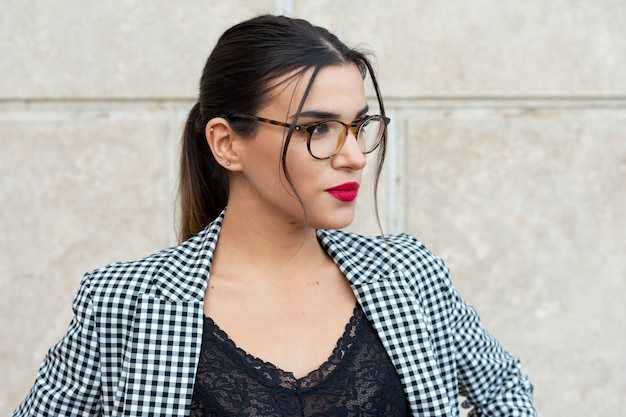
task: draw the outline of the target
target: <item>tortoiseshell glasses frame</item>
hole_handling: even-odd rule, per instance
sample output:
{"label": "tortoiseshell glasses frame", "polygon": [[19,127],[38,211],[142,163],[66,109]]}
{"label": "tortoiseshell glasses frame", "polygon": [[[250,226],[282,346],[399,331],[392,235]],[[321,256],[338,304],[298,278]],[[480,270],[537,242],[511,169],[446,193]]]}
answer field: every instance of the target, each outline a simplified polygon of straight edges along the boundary
{"label": "tortoiseshell glasses frame", "polygon": [[[338,120],[325,120],[299,125],[292,124],[256,116],[243,114],[234,114],[226,118],[239,118],[278,126],[306,134],[307,149],[309,153],[313,158],[321,160],[328,159],[337,154],[343,146],[348,135],[349,130],[354,135],[364,155],[372,152],[379,146],[386,131],[387,126],[390,122],[390,118],[379,115],[367,115],[351,123],[347,124]],[[370,133],[370,130],[364,130],[368,126],[372,126],[375,130]],[[336,139],[335,144],[328,143],[328,139]],[[312,138],[315,145],[311,146]],[[336,132],[336,138],[332,138]],[[325,138],[327,142],[322,142]],[[317,139],[313,138],[317,135]]]}

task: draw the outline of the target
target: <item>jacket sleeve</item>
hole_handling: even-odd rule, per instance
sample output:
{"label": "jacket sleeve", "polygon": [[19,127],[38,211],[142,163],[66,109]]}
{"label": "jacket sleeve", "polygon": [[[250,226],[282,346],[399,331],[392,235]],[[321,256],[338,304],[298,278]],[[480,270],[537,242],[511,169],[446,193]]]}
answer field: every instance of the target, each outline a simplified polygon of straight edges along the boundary
{"label": "jacket sleeve", "polygon": [[74,316],[64,337],[48,351],[36,377],[36,381],[25,399],[12,414],[13,417],[32,416],[97,416],[101,414],[101,398],[98,341],[98,337],[93,314],[93,306],[87,276],[82,282],[78,293],[73,304]]}
{"label": "jacket sleeve", "polygon": [[453,329],[460,394],[468,398],[462,406],[474,408],[468,415],[472,417],[485,416],[537,416],[533,403],[533,387],[526,375],[522,373],[518,359],[505,351],[501,344],[483,327],[475,310],[464,301],[450,285],[449,289],[454,310]]}

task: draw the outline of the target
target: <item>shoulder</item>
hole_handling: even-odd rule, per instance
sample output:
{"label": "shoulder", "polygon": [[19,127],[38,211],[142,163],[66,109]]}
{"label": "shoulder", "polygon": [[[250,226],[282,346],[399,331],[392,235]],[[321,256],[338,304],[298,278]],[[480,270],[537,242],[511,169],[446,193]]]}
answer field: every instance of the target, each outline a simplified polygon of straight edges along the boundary
{"label": "shoulder", "polygon": [[[424,312],[429,315],[440,314],[442,309],[451,308],[455,302],[455,292],[450,281],[448,267],[441,258],[435,255],[416,237],[406,233],[381,236],[365,236],[342,231],[318,231],[319,238],[323,245],[353,286],[369,288],[371,292],[367,299],[377,299],[376,304],[381,304],[381,297],[414,298],[418,300]],[[381,288],[387,288],[381,294]]]}
{"label": "shoulder", "polygon": [[200,292],[200,287],[208,274],[213,245],[209,235],[206,231],[176,246],[165,249],[137,260],[113,263],[86,273],[81,283],[81,290],[88,291],[91,297],[96,298],[123,300],[145,294],[178,298],[183,298]]}
{"label": "shoulder", "polygon": [[162,250],[137,260],[116,262],[93,270],[85,274],[84,280],[84,285],[89,285],[94,293],[109,291],[116,288],[135,291],[139,290],[156,275],[164,263],[169,262],[176,257],[177,252],[176,247]]}
{"label": "shoulder", "polygon": [[426,258],[436,258],[423,242],[422,242],[414,236],[406,233],[393,234],[382,236],[367,236],[345,231],[333,230],[318,230],[318,235],[322,243],[328,243],[344,250],[351,250],[361,252],[365,256],[370,253],[373,256],[377,256],[383,253],[394,260],[411,259],[415,257]]}
{"label": "shoulder", "polygon": [[447,276],[448,271],[445,262],[429,250],[426,245],[414,236],[406,233],[394,234],[382,236],[366,236],[350,232],[333,230],[318,230],[318,237],[331,256],[337,260],[347,257],[367,262],[385,263],[392,269],[403,271],[409,275],[430,276],[434,275]]}

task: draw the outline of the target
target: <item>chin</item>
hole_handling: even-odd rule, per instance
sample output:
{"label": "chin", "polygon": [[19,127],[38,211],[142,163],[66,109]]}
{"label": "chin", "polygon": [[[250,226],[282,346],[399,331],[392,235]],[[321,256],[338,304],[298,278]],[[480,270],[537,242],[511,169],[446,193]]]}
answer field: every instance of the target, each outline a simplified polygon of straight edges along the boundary
{"label": "chin", "polygon": [[310,226],[316,229],[342,229],[348,227],[352,223],[354,218],[354,214],[347,216],[334,216],[333,218],[317,219],[312,219],[308,222]]}

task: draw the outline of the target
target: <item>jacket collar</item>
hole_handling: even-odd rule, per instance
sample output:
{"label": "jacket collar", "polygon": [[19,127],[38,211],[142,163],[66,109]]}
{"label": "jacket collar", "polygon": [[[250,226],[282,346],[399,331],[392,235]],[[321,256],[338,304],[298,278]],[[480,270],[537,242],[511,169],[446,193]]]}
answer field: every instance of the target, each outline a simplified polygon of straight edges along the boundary
{"label": "jacket collar", "polygon": [[197,235],[182,243],[161,253],[166,258],[159,269],[155,272],[154,284],[161,296],[172,301],[202,301],[206,290],[207,283],[210,273],[213,256],[224,216],[224,210],[222,213],[202,231]]}
{"label": "jacket collar", "polygon": [[382,237],[364,237],[341,231],[319,229],[317,232],[318,240],[353,286],[357,286],[378,281],[386,280],[398,274],[390,258],[386,243]]}
{"label": "jacket collar", "polygon": [[[175,301],[194,300],[201,301],[204,297],[209,276],[214,252],[225,214],[224,209],[218,217],[207,226],[202,232],[177,246],[160,253],[166,258],[161,267],[155,272],[154,283],[161,296]],[[357,286],[375,281],[386,280],[397,273],[393,267],[384,240],[380,237],[364,239],[355,245],[355,235],[339,231],[319,229],[317,233],[318,239],[325,250],[334,261],[353,286]]]}

